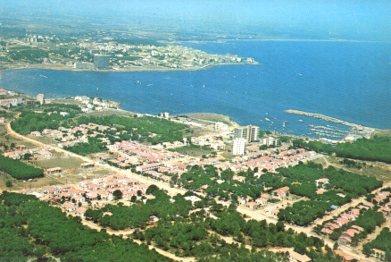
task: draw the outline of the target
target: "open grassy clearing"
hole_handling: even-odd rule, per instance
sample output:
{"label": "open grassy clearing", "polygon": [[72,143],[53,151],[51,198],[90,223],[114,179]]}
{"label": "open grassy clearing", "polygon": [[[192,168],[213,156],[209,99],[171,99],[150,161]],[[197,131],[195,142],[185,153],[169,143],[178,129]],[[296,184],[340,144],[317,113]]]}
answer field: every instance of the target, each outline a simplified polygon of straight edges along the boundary
{"label": "open grassy clearing", "polygon": [[341,168],[354,173],[362,175],[371,176],[382,181],[387,182],[391,181],[391,165],[384,163],[377,163],[361,161],[354,161],[360,163],[367,163],[361,168],[348,167],[340,162],[344,159],[340,158],[331,156],[327,156],[324,158],[320,158],[314,161],[323,165],[323,166],[332,165],[338,168]]}
{"label": "open grassy clearing", "polygon": [[59,167],[65,169],[75,169],[80,167],[81,163],[83,163],[83,161],[77,158],[71,157],[61,157],[55,156],[54,158],[46,160],[42,160],[34,161],[35,162],[33,163],[46,169],[48,168]]}
{"label": "open grassy clearing", "polygon": [[211,148],[207,146],[189,145],[186,146],[176,148],[169,150],[172,151],[177,152],[183,154],[197,157],[209,155],[215,151]]}

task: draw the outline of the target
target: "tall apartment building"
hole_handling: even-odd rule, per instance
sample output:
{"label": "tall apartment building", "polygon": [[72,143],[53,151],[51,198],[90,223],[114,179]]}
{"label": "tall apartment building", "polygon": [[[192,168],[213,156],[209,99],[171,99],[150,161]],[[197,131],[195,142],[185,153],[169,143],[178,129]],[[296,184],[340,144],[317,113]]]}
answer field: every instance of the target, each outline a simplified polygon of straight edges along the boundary
{"label": "tall apartment building", "polygon": [[268,137],[264,137],[261,139],[261,143],[262,145],[271,146],[276,146],[278,144],[278,140],[275,138],[271,136],[266,136]]}
{"label": "tall apartment building", "polygon": [[236,138],[233,140],[233,144],[232,153],[234,155],[244,155],[245,153],[245,147],[247,140],[243,138]]}
{"label": "tall apartment building", "polygon": [[234,137],[237,138],[243,138],[248,142],[254,142],[259,140],[259,128],[258,126],[248,125],[246,126],[240,127],[235,129],[234,133]]}

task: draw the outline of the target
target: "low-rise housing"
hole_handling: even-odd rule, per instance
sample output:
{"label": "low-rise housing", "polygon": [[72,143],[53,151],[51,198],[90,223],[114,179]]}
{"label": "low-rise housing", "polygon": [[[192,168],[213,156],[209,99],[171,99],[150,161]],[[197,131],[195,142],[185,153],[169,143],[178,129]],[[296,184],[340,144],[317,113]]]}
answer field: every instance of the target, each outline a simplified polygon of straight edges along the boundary
{"label": "low-rise housing", "polygon": [[288,186],[284,186],[286,187],[282,187],[277,189],[273,191],[272,190],[272,194],[275,198],[276,197],[280,199],[286,198],[289,194],[289,188]]}

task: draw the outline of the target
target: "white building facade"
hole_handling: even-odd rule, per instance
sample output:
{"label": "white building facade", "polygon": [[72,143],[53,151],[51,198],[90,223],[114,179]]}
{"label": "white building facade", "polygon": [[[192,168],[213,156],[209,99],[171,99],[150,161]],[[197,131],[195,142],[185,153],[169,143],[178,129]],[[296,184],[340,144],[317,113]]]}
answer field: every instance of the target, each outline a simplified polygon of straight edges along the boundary
{"label": "white building facade", "polygon": [[237,156],[238,155],[244,155],[245,153],[245,149],[247,140],[243,138],[235,138],[233,141],[233,143],[232,154]]}

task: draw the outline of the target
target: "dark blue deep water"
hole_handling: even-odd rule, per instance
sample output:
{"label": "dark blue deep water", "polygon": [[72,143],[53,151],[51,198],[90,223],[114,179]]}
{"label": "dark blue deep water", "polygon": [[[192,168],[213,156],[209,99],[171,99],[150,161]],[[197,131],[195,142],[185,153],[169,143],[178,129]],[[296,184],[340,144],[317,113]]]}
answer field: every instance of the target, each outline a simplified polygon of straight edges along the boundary
{"label": "dark blue deep water", "polygon": [[270,41],[232,41],[224,43],[209,42],[205,43],[184,43],[189,46],[215,53],[229,53],[254,57],[261,64],[253,65],[220,66],[198,71],[152,72],[111,73],[89,72],[75,72],[40,70],[15,70],[2,72],[0,86],[29,94],[43,93],[49,97],[60,97],[80,95],[96,96],[119,101],[124,109],[142,112],[155,113],[166,111],[176,114],[195,112],[212,112],[225,114],[242,124],[253,123],[266,129],[302,135],[311,135],[310,125],[330,125],[343,130],[343,127],[321,121],[287,114],[283,110],[290,109],[321,113],[344,120],[377,128],[391,128],[391,43],[349,42]]}

